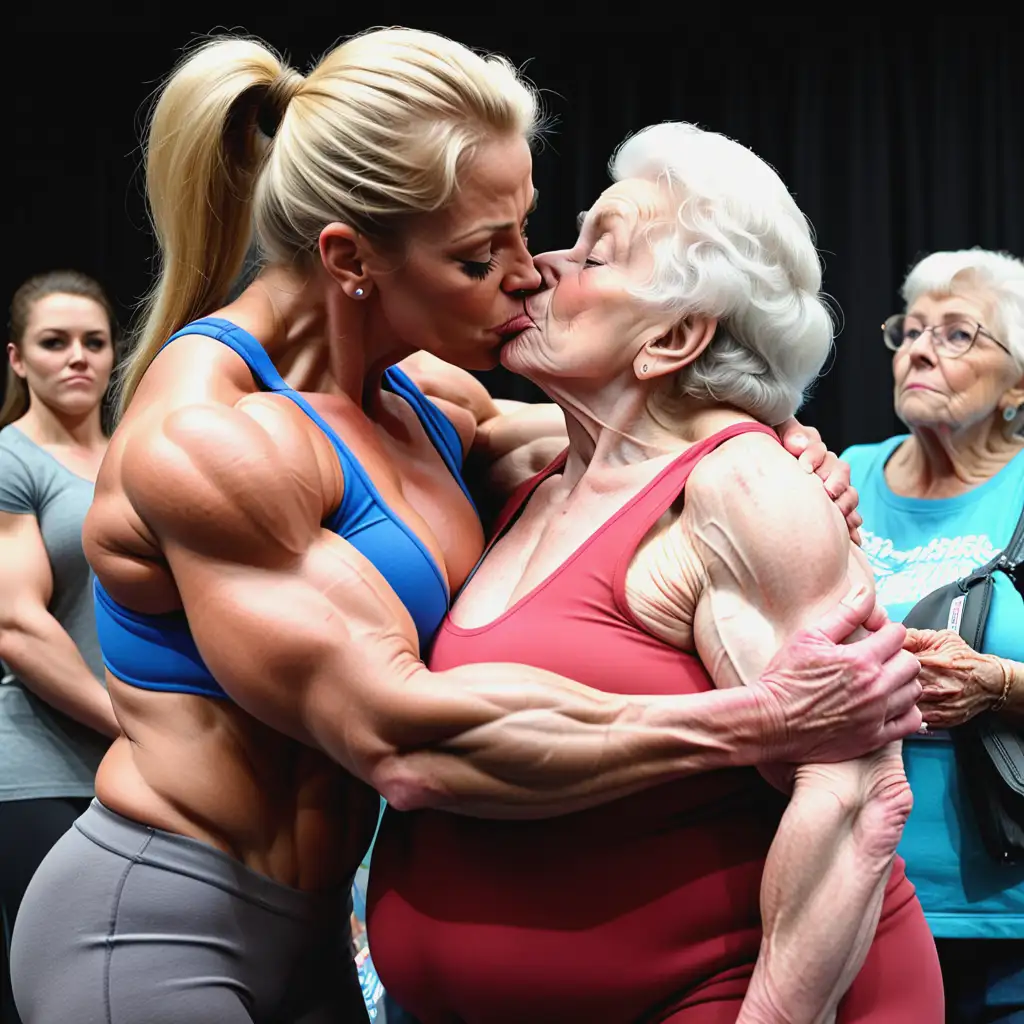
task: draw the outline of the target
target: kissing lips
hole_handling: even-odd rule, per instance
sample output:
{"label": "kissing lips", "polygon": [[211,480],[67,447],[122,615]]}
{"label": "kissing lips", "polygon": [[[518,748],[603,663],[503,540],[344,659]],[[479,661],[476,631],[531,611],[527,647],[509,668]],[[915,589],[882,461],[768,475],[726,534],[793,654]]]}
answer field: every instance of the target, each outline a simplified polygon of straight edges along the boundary
{"label": "kissing lips", "polygon": [[527,330],[535,326],[534,321],[525,312],[516,315],[492,330],[500,336],[503,344],[511,340],[518,335]]}

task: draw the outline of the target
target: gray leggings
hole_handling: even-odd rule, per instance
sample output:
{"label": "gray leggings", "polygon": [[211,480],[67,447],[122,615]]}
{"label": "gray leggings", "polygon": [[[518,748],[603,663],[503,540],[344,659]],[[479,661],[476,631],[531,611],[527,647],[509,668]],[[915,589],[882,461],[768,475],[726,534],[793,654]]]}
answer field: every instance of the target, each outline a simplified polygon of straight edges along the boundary
{"label": "gray leggings", "polygon": [[208,845],[129,821],[94,801],[42,862],[25,895],[14,930],[11,967],[16,1002],[25,1024],[347,1024],[367,1020],[352,958],[345,889],[326,895],[301,892],[278,884]]}

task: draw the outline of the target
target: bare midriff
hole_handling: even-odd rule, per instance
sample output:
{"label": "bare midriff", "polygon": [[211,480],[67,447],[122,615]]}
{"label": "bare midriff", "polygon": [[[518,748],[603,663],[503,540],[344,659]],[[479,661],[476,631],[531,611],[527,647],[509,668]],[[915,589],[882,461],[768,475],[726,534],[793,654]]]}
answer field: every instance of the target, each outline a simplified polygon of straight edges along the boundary
{"label": "bare midriff", "polygon": [[334,888],[352,877],[373,836],[380,805],[378,794],[323,755],[265,726],[232,703],[189,694],[148,691],[129,686],[108,675],[108,684],[124,734],[113,743],[100,767],[96,781],[96,796],[108,809],[145,825],[205,842],[282,885],[308,891]]}

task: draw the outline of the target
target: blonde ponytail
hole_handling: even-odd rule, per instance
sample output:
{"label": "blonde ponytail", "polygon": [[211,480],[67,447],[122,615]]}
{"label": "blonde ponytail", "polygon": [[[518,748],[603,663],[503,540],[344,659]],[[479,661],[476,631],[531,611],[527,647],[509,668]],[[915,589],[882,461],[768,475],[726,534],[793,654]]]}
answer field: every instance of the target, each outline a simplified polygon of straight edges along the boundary
{"label": "blonde ponytail", "polygon": [[252,237],[252,196],[268,141],[257,129],[257,118],[266,123],[268,107],[276,108],[277,121],[303,80],[264,45],[247,40],[230,39],[207,43],[187,57],[168,80],[152,114],[146,140],[146,179],[150,213],[159,248],[160,274],[145,304],[135,344],[123,367],[118,396],[118,413],[123,413],[151,362],[169,337],[194,319],[207,315],[224,302],[243,265]]}
{"label": "blonde ponytail", "polygon": [[169,79],[155,109],[147,141],[147,184],[152,218],[160,246],[161,275],[149,299],[135,353],[128,359],[121,384],[120,407],[123,411],[159,349],[175,331],[224,304],[243,266],[255,228],[260,255],[270,263],[298,265],[315,258],[321,230],[332,221],[344,221],[376,242],[396,240],[411,218],[443,208],[455,195],[460,164],[485,140],[518,135],[530,141],[542,125],[537,94],[501,56],[482,56],[443,36],[416,30],[396,28],[367,31],[330,50],[307,78],[285,67],[265,45],[235,38],[207,44],[191,55]]}

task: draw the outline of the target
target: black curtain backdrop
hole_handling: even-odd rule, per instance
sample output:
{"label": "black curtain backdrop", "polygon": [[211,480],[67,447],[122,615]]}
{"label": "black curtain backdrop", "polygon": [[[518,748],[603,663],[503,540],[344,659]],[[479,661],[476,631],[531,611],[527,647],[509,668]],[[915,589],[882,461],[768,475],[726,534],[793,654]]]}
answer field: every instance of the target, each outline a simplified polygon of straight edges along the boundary
{"label": "black curtain backdrop", "polygon": [[[837,450],[853,442],[880,440],[898,428],[891,407],[889,358],[880,341],[879,324],[898,307],[898,285],[915,258],[932,250],[980,246],[1024,254],[1024,30],[1019,16],[942,18],[801,16],[665,19],[656,6],[627,5],[631,17],[611,17],[588,7],[548,17],[543,4],[488,17],[426,12],[422,5],[350,5],[327,17],[299,4],[290,16],[261,17],[242,4],[214,3],[202,18],[150,3],[120,13],[92,7],[68,16],[47,5],[14,15],[5,50],[7,103],[3,118],[7,188],[3,240],[6,253],[0,296],[6,307],[17,284],[33,272],[74,265],[98,278],[108,287],[125,323],[151,280],[153,249],[145,213],[139,141],[149,99],[185,45],[201,34],[232,28],[265,37],[303,70],[339,38],[374,24],[401,24],[440,31],[474,47],[504,52],[540,86],[557,126],[536,158],[535,180],[542,199],[529,231],[534,252],[572,242],[576,215],[607,185],[606,162],[626,134],[659,120],[687,120],[737,138],[775,166],[814,225],[826,265],[825,287],[842,313],[835,358],[802,414]],[[500,370],[484,376],[496,394],[533,399],[538,392]]]}

